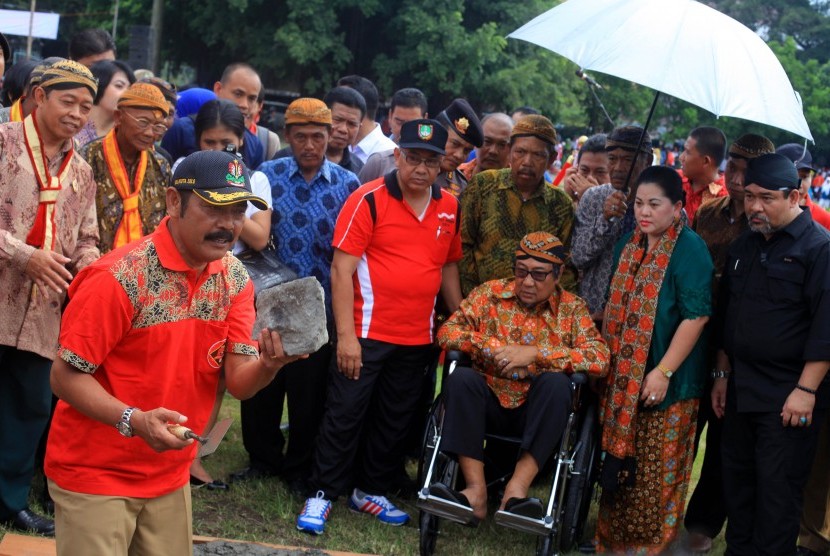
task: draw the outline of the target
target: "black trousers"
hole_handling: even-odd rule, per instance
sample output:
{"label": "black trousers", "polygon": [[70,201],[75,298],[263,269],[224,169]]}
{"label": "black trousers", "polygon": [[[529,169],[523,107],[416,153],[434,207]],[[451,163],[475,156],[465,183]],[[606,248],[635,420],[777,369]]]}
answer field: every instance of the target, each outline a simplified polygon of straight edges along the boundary
{"label": "black trousers", "polygon": [[723,419],[719,419],[714,413],[711,402],[711,384],[705,391],[699,407],[695,444],[697,450],[704,425],[708,425],[705,451],[699,480],[690,498],[684,521],[687,531],[701,533],[711,538],[718,536],[726,521],[726,507],[724,502],[721,445],[723,426]]}
{"label": "black trousers", "polygon": [[7,346],[0,346],[0,520],[7,519],[28,506],[28,497],[33,476],[37,446],[49,420],[52,396],[49,379],[52,362],[34,353]]}
{"label": "black trousers", "polygon": [[[251,467],[273,473],[278,473],[288,481],[308,478],[311,472],[311,463],[317,435],[325,406],[327,373],[332,351],[331,345],[326,345],[306,359],[294,362],[282,368],[273,381],[251,398],[241,402],[241,426],[244,446],[249,455]],[[280,428],[286,395],[290,429],[287,449],[283,455],[286,440]]]}
{"label": "black trousers", "polygon": [[484,461],[483,446],[486,432],[493,434],[518,436],[522,438],[521,448],[532,455],[541,469],[559,445],[570,409],[572,391],[569,377],[561,373],[543,373],[533,378],[525,403],[514,409],[507,409],[501,406],[496,396],[487,385],[484,377],[470,368],[458,367],[449,377],[443,389],[446,402],[442,440],[442,450]]}
{"label": "black trousers", "polygon": [[362,353],[362,366],[358,380],[346,378],[337,368],[336,353],[331,359],[326,407],[318,438],[310,484],[313,491],[322,490],[328,499],[347,493],[352,485],[367,493],[385,495],[395,483],[405,448],[405,442],[422,390],[425,372],[430,361],[431,345],[401,346],[379,341],[360,338]]}
{"label": "black trousers", "polygon": [[[795,554],[803,503],[803,489],[810,472],[820,427],[814,425],[807,427],[783,427],[779,412],[759,413],[739,413],[727,403],[722,442],[724,494],[728,518],[726,533],[727,549],[726,554],[737,556],[790,556]],[[822,423],[825,414],[823,410],[815,410],[813,416],[814,423]]]}

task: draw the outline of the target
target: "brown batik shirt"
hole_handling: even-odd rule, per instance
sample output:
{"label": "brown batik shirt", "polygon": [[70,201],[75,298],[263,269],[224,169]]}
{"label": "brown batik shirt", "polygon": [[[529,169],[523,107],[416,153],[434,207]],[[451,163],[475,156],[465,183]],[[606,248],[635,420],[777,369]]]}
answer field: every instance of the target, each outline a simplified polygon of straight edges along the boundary
{"label": "brown batik shirt", "polygon": [[[98,245],[102,255],[111,251],[123,216],[123,201],[113,181],[103,154],[103,139],[98,139],[89,144],[81,151],[92,168],[97,187],[96,202],[100,240]],[[166,214],[166,188],[171,184],[172,176],[170,165],[166,159],[153,150],[148,152],[147,167],[139,195],[139,212],[142,224],[142,235],[147,235],[154,231]],[[131,183],[134,181],[138,164],[127,168]]]}

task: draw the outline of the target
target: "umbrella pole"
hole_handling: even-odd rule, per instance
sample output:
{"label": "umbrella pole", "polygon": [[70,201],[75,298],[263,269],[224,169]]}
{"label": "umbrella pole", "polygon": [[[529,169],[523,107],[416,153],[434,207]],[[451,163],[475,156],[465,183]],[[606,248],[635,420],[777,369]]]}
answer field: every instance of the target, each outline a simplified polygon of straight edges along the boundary
{"label": "umbrella pole", "polygon": [[608,113],[604,105],[595,90],[593,86],[589,84],[588,88],[597,104],[606,118],[610,124],[612,129],[615,127],[615,123]]}

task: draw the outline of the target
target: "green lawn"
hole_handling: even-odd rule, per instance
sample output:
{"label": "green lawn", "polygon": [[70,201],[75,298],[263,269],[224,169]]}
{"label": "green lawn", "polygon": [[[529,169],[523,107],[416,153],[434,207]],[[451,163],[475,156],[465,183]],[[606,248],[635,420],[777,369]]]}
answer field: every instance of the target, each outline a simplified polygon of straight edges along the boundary
{"label": "green lawn", "polygon": [[[416,522],[399,529],[384,525],[367,516],[350,512],[342,499],[335,503],[325,534],[317,538],[297,531],[293,522],[304,501],[290,494],[282,482],[274,478],[233,485],[228,492],[197,490],[193,492],[194,534],[288,545],[359,552],[383,555],[417,555],[419,536]],[[444,525],[437,547],[437,553],[475,556],[513,554],[534,554],[536,537],[497,526],[489,519],[474,530],[451,524]],[[247,455],[243,449],[239,422],[239,402],[227,395],[220,417],[234,417],[236,421],[216,453],[205,461],[206,468],[216,477],[225,477],[247,464]],[[396,503],[415,517],[418,513],[413,500],[396,500]],[[723,553],[725,548],[722,538],[718,538],[713,554]],[[693,485],[697,481],[700,464],[700,457],[695,463]],[[0,538],[8,531],[0,526]],[[589,520],[593,520],[596,512],[593,507]]]}

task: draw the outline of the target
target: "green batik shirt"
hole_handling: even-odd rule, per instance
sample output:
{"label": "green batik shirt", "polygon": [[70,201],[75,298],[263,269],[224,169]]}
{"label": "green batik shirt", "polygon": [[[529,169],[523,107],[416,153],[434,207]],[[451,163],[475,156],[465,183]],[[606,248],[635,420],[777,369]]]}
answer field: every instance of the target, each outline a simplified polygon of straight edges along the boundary
{"label": "green batik shirt", "polygon": [[[512,277],[515,253],[519,242],[526,234],[537,231],[549,232],[558,237],[569,250],[574,222],[574,210],[573,203],[565,192],[545,182],[525,201],[513,182],[510,168],[481,172],[473,177],[462,195],[461,230],[463,257],[459,265],[462,293],[466,296],[475,287],[490,280]],[[567,266],[560,281],[563,288],[572,292],[576,290],[575,274]]]}

